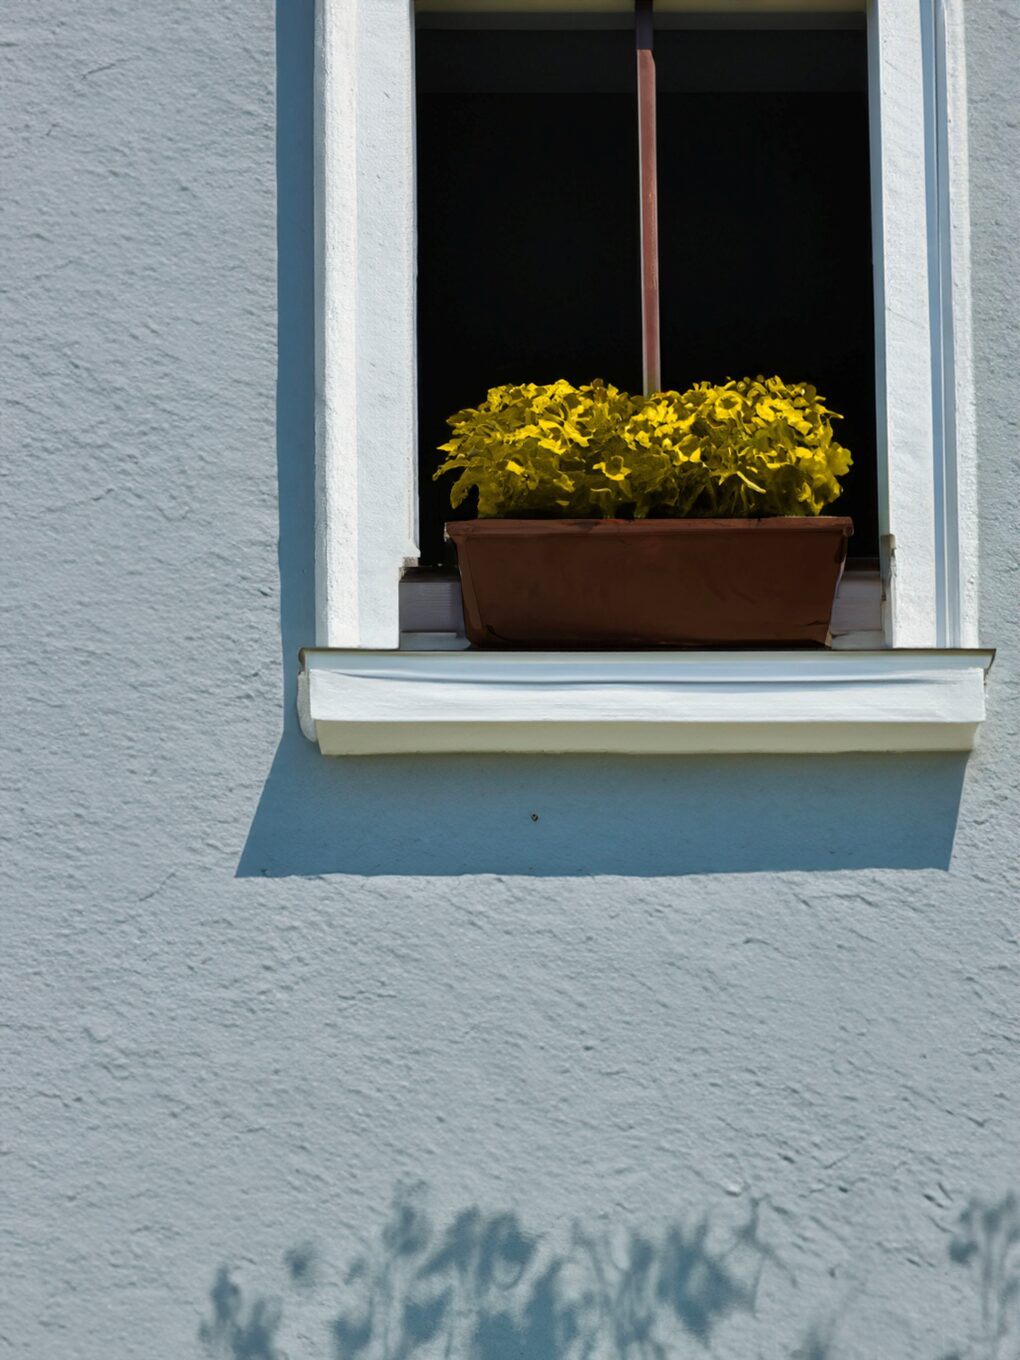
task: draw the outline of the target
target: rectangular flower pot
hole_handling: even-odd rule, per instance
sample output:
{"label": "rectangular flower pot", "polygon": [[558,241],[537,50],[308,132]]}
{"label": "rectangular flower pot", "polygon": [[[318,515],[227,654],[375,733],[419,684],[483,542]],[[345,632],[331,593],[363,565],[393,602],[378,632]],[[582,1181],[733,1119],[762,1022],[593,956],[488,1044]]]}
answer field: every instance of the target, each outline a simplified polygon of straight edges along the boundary
{"label": "rectangular flower pot", "polygon": [[828,646],[832,609],[852,530],[851,519],[823,516],[818,518],[597,520],[494,519],[450,522],[445,527],[458,552],[467,638],[476,646],[489,648],[618,649],[666,647]]}

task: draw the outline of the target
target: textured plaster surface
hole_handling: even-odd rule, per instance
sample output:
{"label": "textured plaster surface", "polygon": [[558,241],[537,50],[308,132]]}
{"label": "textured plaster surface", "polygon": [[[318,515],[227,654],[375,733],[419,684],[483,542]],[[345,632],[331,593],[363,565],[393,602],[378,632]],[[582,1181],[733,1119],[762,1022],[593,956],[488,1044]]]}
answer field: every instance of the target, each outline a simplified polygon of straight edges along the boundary
{"label": "textured plaster surface", "polygon": [[0,14],[3,276],[2,367],[4,654],[0,1354],[42,1360],[133,1360],[215,1354],[250,1360],[441,1354],[487,1360],[667,1356],[1016,1360],[1020,1124],[1017,853],[1018,787],[1017,355],[1019,10],[1014,0],[976,0],[968,16],[976,344],[980,441],[982,640],[999,648],[982,746],[966,766],[938,759],[324,762],[292,718],[296,647],[312,639],[310,6],[306,0],[74,4],[37,0]]}

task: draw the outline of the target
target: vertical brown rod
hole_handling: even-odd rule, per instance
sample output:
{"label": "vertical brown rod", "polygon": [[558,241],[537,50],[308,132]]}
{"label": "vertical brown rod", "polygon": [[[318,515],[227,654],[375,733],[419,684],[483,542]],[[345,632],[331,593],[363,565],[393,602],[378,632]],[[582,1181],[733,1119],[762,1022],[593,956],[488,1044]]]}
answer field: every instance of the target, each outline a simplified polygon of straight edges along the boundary
{"label": "vertical brown rod", "polygon": [[653,48],[653,0],[635,0],[635,21],[637,66],[640,182],[641,265],[642,281],[642,338],[643,382],[645,394],[661,390],[657,196],[656,97],[656,78]]}

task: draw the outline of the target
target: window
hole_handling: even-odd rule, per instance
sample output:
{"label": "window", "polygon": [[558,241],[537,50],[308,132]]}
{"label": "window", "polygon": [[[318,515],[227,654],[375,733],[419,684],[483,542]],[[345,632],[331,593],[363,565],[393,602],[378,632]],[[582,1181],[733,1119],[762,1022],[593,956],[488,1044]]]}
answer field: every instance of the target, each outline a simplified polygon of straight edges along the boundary
{"label": "window", "polygon": [[[973,647],[976,641],[972,417],[970,412],[965,123],[960,0],[870,0],[853,21],[837,18],[852,2],[777,3],[771,30],[744,29],[744,37],[785,46],[794,32],[817,46],[847,34],[847,47],[866,45],[874,304],[874,536],[882,563],[882,632],[870,629],[866,641],[889,649]],[[319,251],[317,573],[318,646],[355,652],[400,645],[400,578],[418,563],[414,12],[407,0],[319,0],[317,221]],[[660,63],[675,42],[676,119],[684,121],[684,35],[711,48],[721,12],[762,24],[760,0],[658,0]],[[871,697],[884,665],[899,667],[894,709],[920,701],[903,676],[916,673],[890,650],[889,661],[828,658],[835,690],[852,711],[857,681]],[[415,682],[470,662],[474,697],[511,682],[466,653],[461,658],[394,657],[397,693],[417,693]],[[945,731],[973,731],[977,701],[974,683],[988,659],[983,652],[945,661],[933,683],[944,698],[966,673],[970,708],[962,724],[929,706],[924,712]],[[345,713],[373,668],[354,659],[351,678],[336,650],[318,692],[339,694],[337,674],[344,673]],[[557,10],[598,11],[611,23],[631,12],[630,0],[555,0]],[[563,683],[630,684],[577,657]],[[513,666],[517,682],[548,688],[551,661],[544,667]],[[557,28],[542,0],[500,0],[500,9],[533,12]],[[685,361],[705,373],[749,364],[700,354]],[[645,697],[653,668],[640,656],[626,669]],[[794,657],[782,674],[783,687],[818,669]],[[555,132],[564,148],[580,132],[569,114]],[[666,211],[682,211],[684,183],[677,174]],[[680,320],[663,340],[679,356],[685,332]],[[422,327],[430,327],[430,282],[423,269]],[[423,98],[438,75],[422,48]],[[845,164],[860,163],[849,119],[845,139]],[[860,56],[848,57],[843,83],[860,82]],[[868,413],[858,409],[857,453],[867,444]],[[751,662],[734,658],[731,664],[736,694]],[[831,86],[835,58],[824,63],[832,98],[861,92]],[[423,356],[424,365],[449,366],[450,348]],[[478,0],[445,0],[461,11],[493,10]],[[625,256],[626,224],[614,220],[611,237]],[[625,29],[589,30],[607,48]],[[433,229],[427,186],[422,195],[423,234]],[[464,26],[460,43],[482,42],[484,30]],[[478,702],[475,716],[488,723],[497,707]],[[436,545],[425,504],[422,541]],[[739,43],[727,34],[731,79]],[[600,58],[585,79],[607,79]],[[624,331],[628,304],[621,284],[619,308]],[[432,0],[418,0],[420,17],[437,8]],[[535,35],[520,27],[517,42],[536,42]],[[634,381],[626,371],[610,375],[619,382]],[[777,672],[756,679],[768,689]],[[435,141],[438,122],[421,132]],[[849,361],[834,352],[825,364]],[[702,29],[689,27],[696,9]],[[615,361],[608,347],[601,368]],[[459,337],[466,354],[474,340]]]}

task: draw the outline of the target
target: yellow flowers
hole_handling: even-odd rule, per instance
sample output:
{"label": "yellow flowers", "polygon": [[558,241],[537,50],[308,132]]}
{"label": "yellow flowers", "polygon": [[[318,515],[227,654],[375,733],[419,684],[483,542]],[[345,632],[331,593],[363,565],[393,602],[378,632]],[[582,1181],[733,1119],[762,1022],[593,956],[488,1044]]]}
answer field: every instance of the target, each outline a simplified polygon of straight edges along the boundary
{"label": "yellow flowers", "polygon": [[735,419],[742,413],[743,404],[739,395],[735,392],[724,390],[716,398],[714,408],[715,417],[720,420]]}
{"label": "yellow flowers", "polygon": [[623,458],[619,456],[614,456],[609,459],[594,465],[594,470],[602,472],[610,481],[621,482],[630,474],[631,470],[624,462]]}
{"label": "yellow flowers", "polygon": [[562,380],[550,385],[509,385],[490,389],[485,402],[451,416],[452,438],[440,448],[447,457],[434,476],[459,472],[450,494],[454,507],[476,490],[479,516],[644,517],[651,513],[676,517],[743,517],[818,514],[841,493],[838,479],[852,466],[850,452],[833,439],[832,420],[841,418],[825,406],[813,387],[760,376],[714,385],[703,381],[682,393],[670,391],[637,398],[599,381],[577,388]]}

